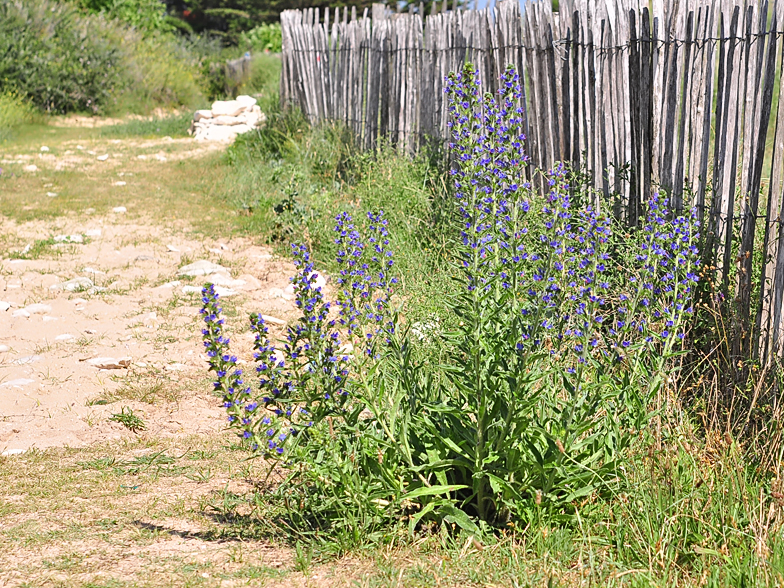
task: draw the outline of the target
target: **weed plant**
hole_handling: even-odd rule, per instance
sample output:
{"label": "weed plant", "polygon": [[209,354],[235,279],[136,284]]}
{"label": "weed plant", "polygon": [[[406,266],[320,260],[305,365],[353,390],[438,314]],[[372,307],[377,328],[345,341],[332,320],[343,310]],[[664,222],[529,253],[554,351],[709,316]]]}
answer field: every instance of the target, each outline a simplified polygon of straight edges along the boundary
{"label": "weed plant", "polygon": [[363,228],[346,213],[337,214],[334,230],[338,271],[336,301],[330,302],[315,284],[314,267],[306,244],[292,246],[298,273],[292,280],[302,317],[281,342],[271,341],[261,315],[250,318],[256,341],[258,383],[249,382],[229,349],[217,296],[212,286],[204,289],[205,346],[232,425],[251,448],[279,461],[290,474],[277,492],[298,497],[303,524],[358,536],[404,517],[411,531],[427,523],[456,525],[469,532],[529,523],[544,515],[555,521],[574,516],[577,501],[611,496],[624,486],[620,470],[631,442],[645,431],[655,399],[661,401],[672,359],[685,336],[698,261],[696,220],[671,216],[663,199],[652,198],[642,231],[620,245],[614,240],[611,219],[591,207],[573,208],[564,168],[558,167],[545,174],[546,193],[539,193],[526,178],[519,81],[512,68],[504,74],[500,96],[482,95],[470,65],[462,74],[449,76],[448,92],[453,135],[456,239],[450,244],[452,273],[456,284],[440,301],[456,325],[452,331],[433,333],[447,351],[441,366],[416,361],[415,345],[391,300],[396,283],[389,224],[383,212],[369,212]]}

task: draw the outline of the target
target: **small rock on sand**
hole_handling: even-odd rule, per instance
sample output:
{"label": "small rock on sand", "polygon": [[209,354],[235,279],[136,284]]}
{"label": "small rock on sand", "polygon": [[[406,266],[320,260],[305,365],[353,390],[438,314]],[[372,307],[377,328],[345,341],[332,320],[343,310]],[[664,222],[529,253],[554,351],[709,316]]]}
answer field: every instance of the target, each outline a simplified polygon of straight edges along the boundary
{"label": "small rock on sand", "polygon": [[115,207],[113,208],[113,212],[117,214],[122,214],[127,212],[127,208],[123,206],[118,206],[120,207]]}
{"label": "small rock on sand", "polygon": [[55,242],[74,243],[83,243],[84,240],[82,234],[74,234],[70,235],[58,235],[54,237]]}
{"label": "small rock on sand", "polygon": [[0,353],[5,353],[9,351],[10,351],[10,347],[6,345],[0,345]]}
{"label": "small rock on sand", "polygon": [[24,310],[27,311],[30,315],[35,314],[46,314],[52,312],[52,307],[46,304],[40,303],[35,303],[37,304],[32,304],[25,307]]}
{"label": "small rock on sand", "polygon": [[24,166],[24,171],[29,172],[36,172],[38,171],[38,167],[36,165],[32,164]]}
{"label": "small rock on sand", "polygon": [[50,290],[62,290],[70,292],[78,292],[90,289],[94,287],[93,281],[85,277],[78,277],[68,281],[50,286]]}
{"label": "small rock on sand", "polygon": [[278,325],[285,325],[287,321],[272,316],[266,315],[262,315],[262,319],[267,323]]}
{"label": "small rock on sand", "polygon": [[185,276],[196,276],[209,275],[215,273],[222,273],[227,274],[229,273],[228,269],[222,266],[206,260],[200,260],[182,267],[178,271],[178,275]]}
{"label": "small rock on sand", "polygon": [[224,287],[220,286],[214,286],[215,293],[221,297],[225,297],[232,296],[237,294],[237,292],[229,288]]}
{"label": "small rock on sand", "polygon": [[10,307],[11,306],[10,303],[4,301],[0,301],[0,311],[7,311]]}
{"label": "small rock on sand", "polygon": [[17,359],[12,363],[19,365],[24,365],[34,363],[42,360],[43,358],[39,355],[32,355],[28,356],[24,356]]}
{"label": "small rock on sand", "polygon": [[34,382],[34,380],[25,378],[16,379],[1,383],[0,382],[0,387],[16,388],[20,388],[26,385]]}
{"label": "small rock on sand", "polygon": [[205,277],[205,282],[215,284],[213,285],[229,288],[235,288],[244,286],[246,282],[240,279],[235,280],[222,273],[215,273]]}
{"label": "small rock on sand", "polygon": [[12,317],[17,318],[28,318],[31,316],[30,313],[23,309],[19,309],[15,311],[14,311],[12,315]]}
{"label": "small rock on sand", "polygon": [[69,341],[74,339],[74,336],[70,334],[62,334],[55,337],[55,341]]}
{"label": "small rock on sand", "polygon": [[96,160],[97,159],[99,161],[104,161],[108,160],[109,156],[108,154],[102,154],[104,155],[97,156]]}

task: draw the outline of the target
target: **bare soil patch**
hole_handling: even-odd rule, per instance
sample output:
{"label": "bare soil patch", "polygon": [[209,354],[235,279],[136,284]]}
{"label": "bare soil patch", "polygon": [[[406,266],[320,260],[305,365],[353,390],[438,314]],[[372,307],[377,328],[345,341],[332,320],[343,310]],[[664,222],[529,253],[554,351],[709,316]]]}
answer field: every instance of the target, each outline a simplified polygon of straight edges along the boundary
{"label": "bare soil patch", "polygon": [[[74,447],[133,434],[123,426],[106,419],[126,406],[143,418],[150,432],[163,435],[213,433],[221,429],[224,421],[218,400],[211,394],[201,339],[198,312],[204,278],[178,275],[178,268],[196,260],[208,260],[226,268],[219,279],[236,293],[225,300],[241,332],[249,312],[261,312],[286,320],[295,314],[291,295],[285,292],[293,267],[245,239],[207,240],[194,236],[186,225],[171,227],[129,221],[121,214],[63,221],[1,222],[0,231],[27,247],[41,242],[36,259],[3,259],[0,263],[0,306],[8,308],[0,312],[0,369],[0,450],[8,452],[65,445]],[[239,332],[235,343],[248,348],[251,334]],[[111,359],[127,363],[127,368],[103,369]],[[89,361],[107,357],[107,362]]]}

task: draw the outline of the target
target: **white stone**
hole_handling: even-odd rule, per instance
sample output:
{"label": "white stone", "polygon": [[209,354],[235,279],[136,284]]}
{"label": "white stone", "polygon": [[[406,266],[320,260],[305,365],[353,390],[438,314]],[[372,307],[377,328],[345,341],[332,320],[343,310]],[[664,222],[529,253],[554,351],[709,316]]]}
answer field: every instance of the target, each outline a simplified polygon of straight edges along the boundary
{"label": "white stone", "polygon": [[176,281],[171,281],[161,285],[159,288],[166,289],[171,289],[180,285],[181,282],[178,280],[174,280]]}
{"label": "white stone", "polygon": [[208,275],[216,273],[221,273],[228,274],[228,269],[222,266],[206,260],[200,260],[182,267],[178,271],[178,275],[185,276],[199,276]]}
{"label": "white stone", "polygon": [[201,129],[197,129],[194,135],[194,139],[198,141],[231,142],[232,142],[238,133],[238,128],[245,125],[238,125],[234,126],[212,126]]}
{"label": "white stone", "polygon": [[213,117],[224,116],[228,116],[232,117],[236,116],[245,110],[246,106],[236,100],[229,101],[217,101],[212,104],[211,111]]}
{"label": "white stone", "polygon": [[262,319],[267,323],[269,323],[279,325],[286,325],[287,323],[286,321],[272,316],[266,315],[262,315]]}
{"label": "white stone", "polygon": [[15,311],[14,311],[12,315],[12,317],[17,318],[28,318],[31,316],[30,313],[23,309],[19,309]]}
{"label": "white stone", "polygon": [[48,315],[44,315],[46,316],[43,316],[43,321],[46,322],[56,321],[59,320],[57,317],[53,317]]}
{"label": "white stone", "polygon": [[85,277],[78,277],[62,283],[50,286],[50,290],[62,290],[70,292],[78,292],[88,290],[94,287],[93,281]]}
{"label": "white stone", "polygon": [[19,365],[24,365],[34,363],[42,360],[43,358],[39,355],[32,355],[28,356],[24,356],[17,359],[12,363]]}
{"label": "white stone", "polygon": [[112,182],[112,186],[116,186],[120,187],[125,186],[128,184],[124,181],[115,181],[117,182]]}
{"label": "white stone", "polygon": [[193,120],[197,122],[204,119],[211,119],[213,116],[211,110],[197,110],[194,114]]}
{"label": "white stone", "polygon": [[99,274],[101,275],[105,275],[105,272],[95,269],[91,267],[83,267],[83,272],[93,274],[95,275]]}
{"label": "white stone", "polygon": [[180,250],[176,247],[172,245],[167,245],[167,250],[170,252],[179,252]]}
{"label": "white stone", "polygon": [[118,206],[120,207],[115,207],[112,209],[114,213],[118,214],[122,214],[126,212],[128,212],[127,211],[126,207],[122,206]]}
{"label": "white stone", "polygon": [[23,170],[27,172],[37,172],[39,168],[35,165],[34,164],[31,164],[24,166]]}
{"label": "white stone", "polygon": [[86,230],[84,233],[85,236],[90,237],[100,237],[102,233],[101,229],[89,229],[91,230]]}
{"label": "white stone", "polygon": [[217,286],[221,286],[229,288],[237,288],[245,285],[246,281],[238,279],[236,280],[222,273],[216,273],[208,276],[205,280],[207,283],[211,283]]}
{"label": "white stone", "polygon": [[79,243],[83,243],[83,236],[80,234],[75,234],[71,235],[59,235],[54,237],[55,242]]}
{"label": "white stone", "polygon": [[5,353],[9,351],[10,351],[10,347],[6,345],[0,345],[0,353]]}
{"label": "white stone", "polygon": [[29,305],[24,308],[29,314],[46,314],[52,312],[52,307],[46,304],[39,303]]}
{"label": "white stone", "polygon": [[78,150],[84,150],[85,148],[81,145],[77,145],[76,148]]}
{"label": "white stone", "polygon": [[201,288],[194,286],[187,285],[182,288],[182,292],[185,294],[190,294],[201,293]]}
{"label": "white stone", "polygon": [[24,449],[7,449],[2,451],[1,456],[7,456],[20,455],[25,453],[27,451]]}
{"label": "white stone", "polygon": [[55,341],[69,341],[74,339],[74,336],[70,334],[62,334],[55,337]]}
{"label": "white stone", "polygon": [[225,297],[232,296],[237,294],[237,292],[229,288],[219,286],[215,286],[214,289],[215,293],[220,297]]}
{"label": "white stone", "polygon": [[216,125],[231,126],[242,124],[244,120],[238,116],[218,116],[210,120],[211,123]]}
{"label": "white stone", "polygon": [[54,192],[46,192],[46,196],[52,198],[57,197],[58,195],[58,193]]}
{"label": "white stone", "polygon": [[41,146],[40,151],[43,152],[49,152],[50,150],[48,146]]}
{"label": "white stone", "polygon": [[97,156],[96,160],[97,159],[99,161],[104,161],[108,160],[109,156],[108,154],[102,154],[104,155]]}
{"label": "white stone", "polygon": [[25,378],[20,378],[1,383],[0,382],[0,387],[9,387],[20,388],[26,385],[34,382],[34,380]]}
{"label": "white stone", "polygon": [[0,301],[0,311],[7,311],[11,306],[9,302],[4,301]]}
{"label": "white stone", "polygon": [[247,95],[241,95],[236,97],[236,101],[242,105],[247,109],[253,108],[257,103],[257,99]]}
{"label": "white stone", "polygon": [[[286,300],[291,300],[292,296],[283,289],[277,288],[272,288],[267,292],[266,297],[270,299],[275,299],[280,298]],[[292,289],[293,292],[293,286]]]}
{"label": "white stone", "polygon": [[151,329],[157,327],[159,323],[158,317],[156,312],[151,312],[143,317],[142,321],[145,327]]}

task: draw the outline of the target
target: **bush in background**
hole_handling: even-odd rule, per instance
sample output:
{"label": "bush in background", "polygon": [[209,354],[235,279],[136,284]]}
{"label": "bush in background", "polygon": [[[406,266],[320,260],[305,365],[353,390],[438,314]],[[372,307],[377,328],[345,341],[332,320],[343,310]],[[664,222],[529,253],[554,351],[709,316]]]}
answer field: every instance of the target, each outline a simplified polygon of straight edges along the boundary
{"label": "bush in background", "polygon": [[155,107],[173,107],[193,104],[202,99],[198,73],[198,60],[183,42],[172,36],[160,34],[145,35],[99,15],[85,15],[74,5],[44,0],[0,0],[0,91],[13,91],[28,99],[42,111],[50,113],[84,112],[103,113],[123,111],[146,112]]}
{"label": "bush in background", "polygon": [[122,58],[117,41],[118,31],[100,18],[83,17],[75,7],[46,0],[1,0],[0,5],[0,91],[14,90],[30,99],[36,106],[47,112],[90,111],[96,112],[111,102],[112,91],[120,81]]}
{"label": "bush in background", "polygon": [[263,24],[241,34],[239,40],[240,47],[247,48],[254,51],[280,53],[282,49],[282,35],[280,23],[273,23],[271,24]]}
{"label": "bush in background", "polygon": [[34,115],[34,108],[26,99],[14,91],[7,91],[0,94],[0,140],[3,140],[9,136],[11,131],[16,127],[32,120]]}
{"label": "bush in background", "polygon": [[145,31],[165,31],[170,32],[177,29],[174,19],[168,16],[165,3],[160,0],[76,0],[76,4],[91,14],[102,14],[112,19],[116,19],[137,29]]}

